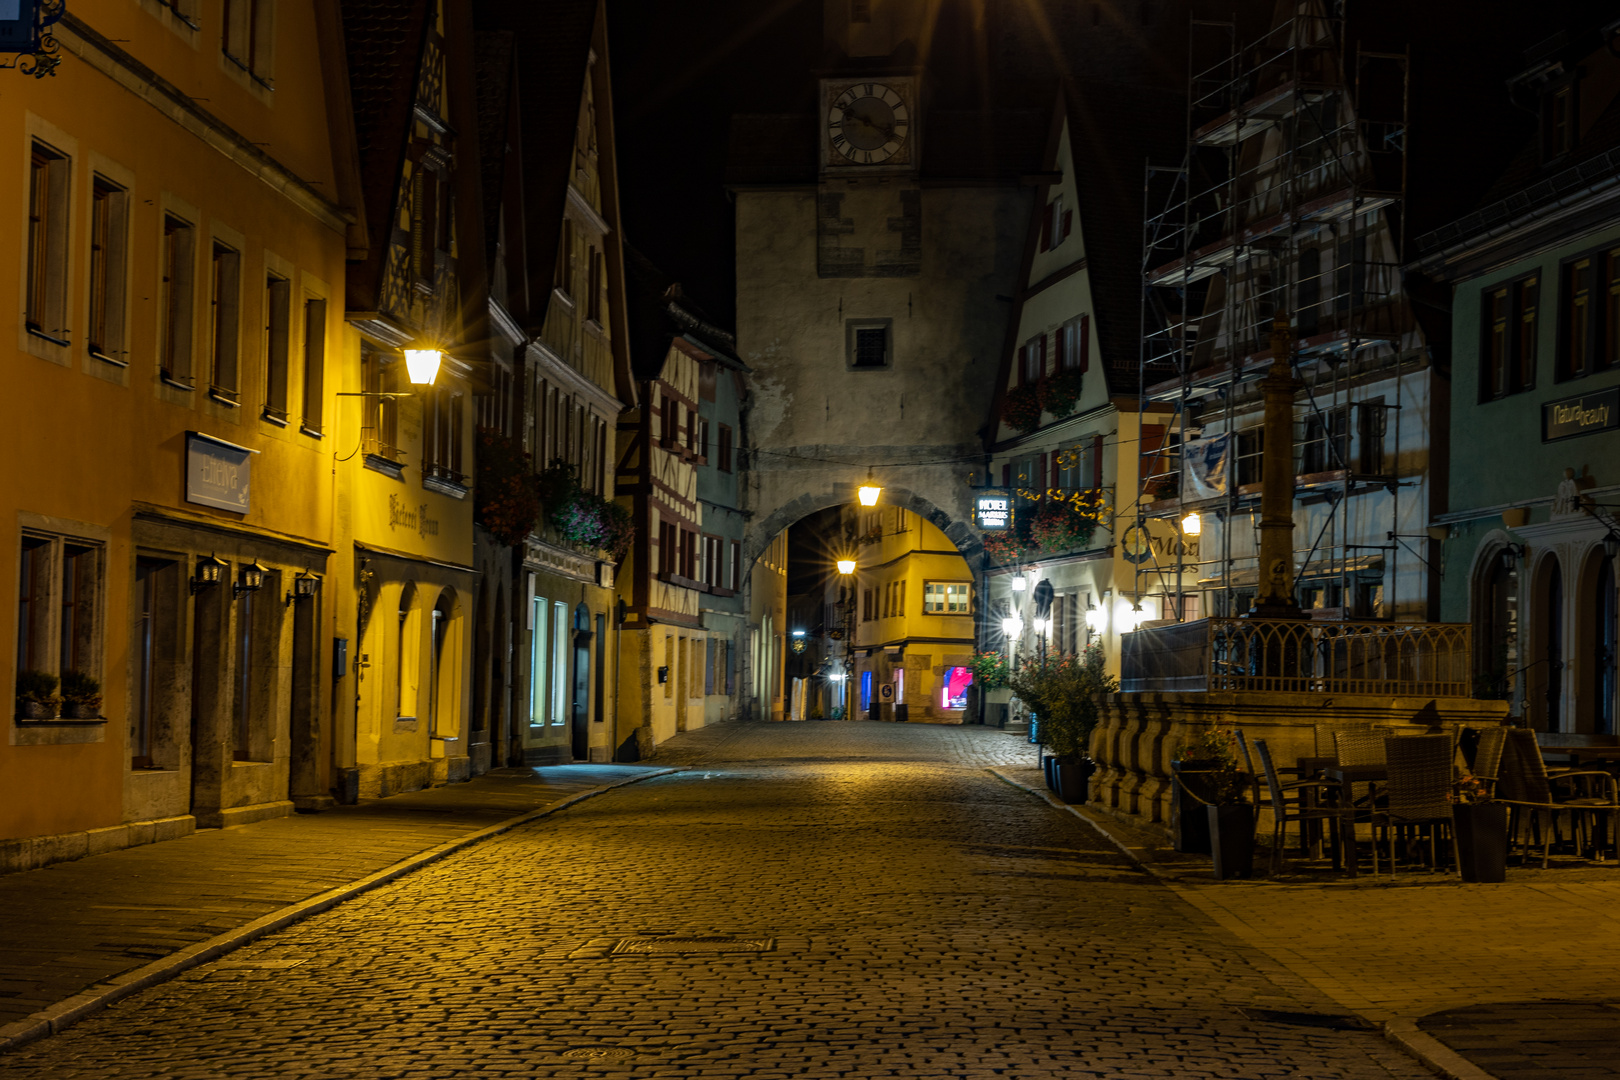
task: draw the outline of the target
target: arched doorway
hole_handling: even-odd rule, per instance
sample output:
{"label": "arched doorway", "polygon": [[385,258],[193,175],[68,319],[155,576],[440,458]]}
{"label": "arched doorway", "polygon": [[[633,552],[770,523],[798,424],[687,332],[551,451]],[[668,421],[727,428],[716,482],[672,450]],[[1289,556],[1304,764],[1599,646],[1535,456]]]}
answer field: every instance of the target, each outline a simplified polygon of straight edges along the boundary
{"label": "arched doorway", "polygon": [[574,761],[587,761],[589,756],[589,725],[591,644],[594,636],[591,627],[591,616],[587,605],[582,602],[575,609],[573,617],[572,704],[570,720],[571,751]]}
{"label": "arched doorway", "polygon": [[[1491,551],[1479,568],[1475,601],[1475,692],[1480,697],[1517,703],[1517,673],[1520,667],[1519,586],[1518,561],[1512,548],[1501,546]],[[1518,712],[1514,704],[1510,704],[1510,712]]]}

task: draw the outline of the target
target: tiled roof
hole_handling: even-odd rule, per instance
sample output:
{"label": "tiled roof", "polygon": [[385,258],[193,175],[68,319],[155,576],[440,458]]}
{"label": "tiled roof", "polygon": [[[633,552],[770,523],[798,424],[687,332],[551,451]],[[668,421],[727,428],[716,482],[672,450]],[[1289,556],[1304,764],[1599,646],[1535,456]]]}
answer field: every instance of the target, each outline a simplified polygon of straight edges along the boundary
{"label": "tiled roof", "polygon": [[1112,391],[1134,392],[1139,355],[1143,213],[1143,172],[1145,164],[1179,165],[1184,151],[1185,99],[1177,92],[1069,80],[1064,96],[1069,125],[1080,221],[1102,363]]}
{"label": "tiled roof", "polygon": [[371,235],[370,255],[365,263],[350,268],[350,308],[360,309],[375,307],[378,282],[392,228],[394,202],[410,133],[415,89],[429,25],[428,0],[345,0],[341,7],[366,218]]}
{"label": "tiled roof", "polygon": [[510,120],[512,82],[515,72],[514,37],[508,30],[476,31],[474,45],[474,64],[483,203],[482,210],[486,252],[493,258],[497,248],[501,203],[505,185],[508,128]]}
{"label": "tiled roof", "polygon": [[[626,284],[631,367],[638,380],[655,379],[660,375],[673,339],[679,335],[720,359],[728,366],[743,367],[735,352],[734,342],[725,340],[723,331],[706,323],[704,313],[691,302],[679,295],[679,285],[637,250],[625,244]],[[672,306],[685,313],[687,318],[678,317]]]}
{"label": "tiled roof", "polygon": [[522,132],[522,162],[525,191],[525,215],[530,265],[530,287],[535,293],[528,309],[536,322],[543,316],[552,281],[569,180],[573,166],[572,153],[599,0],[536,0],[532,2],[479,4],[479,29],[504,29],[512,33],[520,61],[517,74]]}

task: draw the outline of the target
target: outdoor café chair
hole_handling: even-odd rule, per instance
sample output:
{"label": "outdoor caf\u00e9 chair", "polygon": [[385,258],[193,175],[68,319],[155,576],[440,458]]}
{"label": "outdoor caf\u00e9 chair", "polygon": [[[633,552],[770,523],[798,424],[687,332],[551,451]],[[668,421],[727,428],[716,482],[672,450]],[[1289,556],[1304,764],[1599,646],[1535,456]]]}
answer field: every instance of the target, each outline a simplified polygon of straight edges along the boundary
{"label": "outdoor caf\u00e9 chair", "polygon": [[1337,762],[1337,748],[1334,735],[1339,732],[1371,731],[1371,724],[1318,723],[1313,725],[1315,740],[1315,753],[1317,757],[1331,759]]}
{"label": "outdoor caf\u00e9 chair", "polygon": [[[1450,796],[1453,777],[1454,740],[1450,734],[1408,736],[1390,736],[1385,738],[1386,784],[1383,792],[1385,801],[1372,815],[1374,829],[1383,826],[1389,844],[1390,870],[1394,873],[1396,862],[1396,834],[1401,831],[1428,831],[1431,866],[1439,867],[1436,827],[1450,828],[1452,821]],[[1456,864],[1456,840],[1451,833],[1453,863]]]}
{"label": "outdoor caf\u00e9 chair", "polygon": [[1487,792],[1493,792],[1496,784],[1507,736],[1508,729],[1498,726],[1483,729],[1480,733],[1471,774],[1485,785]]}
{"label": "outdoor caf\u00e9 chair", "polygon": [[[1526,810],[1531,812],[1531,834],[1539,834],[1542,846],[1542,867],[1546,868],[1560,813],[1569,814],[1571,821],[1571,837],[1580,849],[1580,816],[1604,814],[1610,827],[1609,842],[1614,843],[1612,828],[1616,812],[1620,810],[1620,792],[1612,775],[1602,770],[1562,771],[1549,776],[1533,731],[1526,729],[1509,729],[1496,789],[1496,800],[1510,806],[1512,817],[1509,829],[1510,840],[1516,838]],[[1562,794],[1552,789],[1555,783],[1562,787],[1569,785],[1568,794]],[[1542,817],[1547,818],[1547,829],[1541,830]]]}
{"label": "outdoor caf\u00e9 chair", "polygon": [[[1302,850],[1306,845],[1303,822],[1338,821],[1340,812],[1337,806],[1313,805],[1304,798],[1307,793],[1332,791],[1338,786],[1327,780],[1301,780],[1285,783],[1279,780],[1277,769],[1273,765],[1266,741],[1257,739],[1254,746],[1260,757],[1269,795],[1269,803],[1263,808],[1271,810],[1274,826],[1271,856],[1271,872],[1276,873],[1281,866],[1286,827],[1289,822],[1301,822],[1300,839]],[[1331,828],[1329,837],[1336,853],[1338,848],[1338,831]]]}

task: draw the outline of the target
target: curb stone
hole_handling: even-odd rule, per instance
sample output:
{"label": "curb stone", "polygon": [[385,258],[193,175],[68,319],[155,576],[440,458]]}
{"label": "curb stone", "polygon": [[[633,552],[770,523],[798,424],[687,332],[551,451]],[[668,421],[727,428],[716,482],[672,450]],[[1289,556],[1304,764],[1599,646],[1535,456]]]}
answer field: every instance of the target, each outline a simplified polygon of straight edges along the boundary
{"label": "curb stone", "polygon": [[216,959],[259,938],[330,909],[347,900],[385,885],[471,846],[614,789],[683,771],[681,767],[666,767],[571,795],[557,802],[524,813],[412,855],[380,871],[299,901],[203,942],[195,943],[159,960],[114,976],[25,1018],[0,1027],[0,1054],[55,1033],[135,992],[163,983],[193,968]]}
{"label": "curb stone", "polygon": [[[1499,1080],[1494,1075],[1482,1069],[1419,1028],[1416,1017],[1395,1017],[1381,1022],[1363,1017],[1381,1029],[1385,1039],[1435,1074],[1448,1080]],[[1058,810],[1065,810],[1089,826],[1103,839],[1117,849],[1138,868],[1179,894],[1185,892],[1158,868],[1139,854],[1142,849],[1128,845],[1101,821],[1077,807],[1062,801],[1050,792],[1030,786],[994,767],[987,767],[987,771],[1009,785],[1034,795]]]}

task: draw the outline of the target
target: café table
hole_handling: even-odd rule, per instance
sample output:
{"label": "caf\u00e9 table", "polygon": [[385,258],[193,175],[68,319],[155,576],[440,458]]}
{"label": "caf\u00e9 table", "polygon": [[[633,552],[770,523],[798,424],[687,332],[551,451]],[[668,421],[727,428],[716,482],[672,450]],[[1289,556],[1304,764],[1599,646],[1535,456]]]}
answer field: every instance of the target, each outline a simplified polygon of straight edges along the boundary
{"label": "caf\u00e9 table", "polygon": [[[1308,781],[1321,778],[1324,769],[1336,764],[1337,758],[1324,756],[1303,756],[1296,759],[1296,775],[1301,780]],[[1321,820],[1308,820],[1300,824],[1303,831],[1302,846],[1311,859],[1320,858],[1323,837]],[[1302,791],[1304,806],[1313,809],[1319,805],[1317,793],[1319,789],[1308,787]],[[1337,866],[1338,851],[1334,849],[1335,866]]]}
{"label": "caf\u00e9 table", "polygon": [[[1325,767],[1322,771],[1325,778],[1340,784],[1339,804],[1340,849],[1343,853],[1344,867],[1350,877],[1357,876],[1354,787],[1358,783],[1370,784],[1388,779],[1387,766],[1382,764],[1345,766],[1335,764]],[[1335,869],[1340,868],[1336,859]]]}

